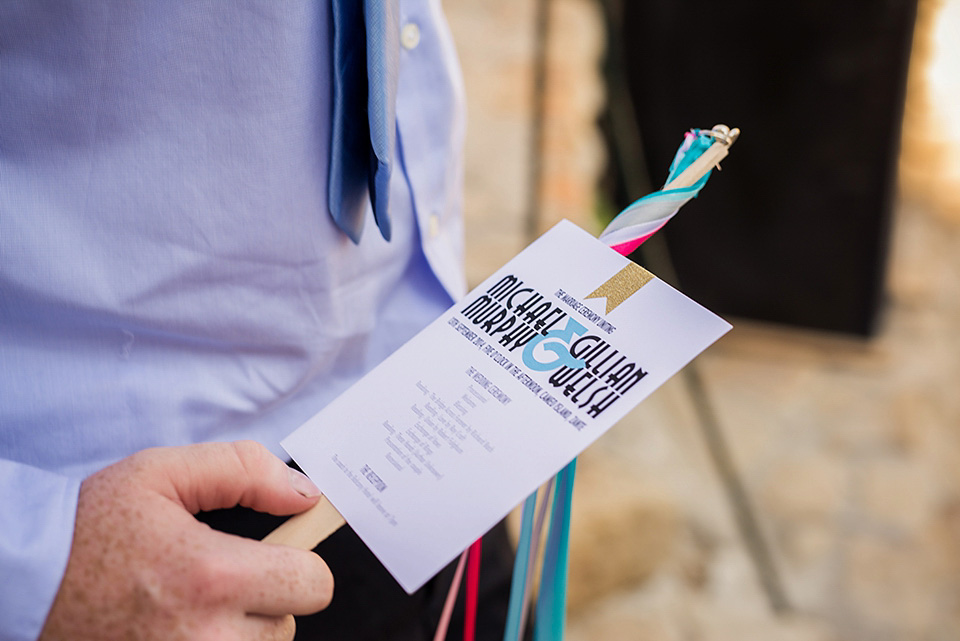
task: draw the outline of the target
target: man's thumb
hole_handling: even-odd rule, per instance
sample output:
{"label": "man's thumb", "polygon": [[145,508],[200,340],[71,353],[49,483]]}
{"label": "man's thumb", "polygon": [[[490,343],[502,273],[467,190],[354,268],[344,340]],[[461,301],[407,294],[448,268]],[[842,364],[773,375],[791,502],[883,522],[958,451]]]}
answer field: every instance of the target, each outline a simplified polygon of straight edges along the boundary
{"label": "man's thumb", "polygon": [[291,468],[261,445],[253,441],[239,441],[232,443],[214,443],[146,450],[135,456],[145,464],[145,470],[150,476],[159,475],[158,481],[163,483],[161,490],[193,513],[241,505],[259,511],[279,515],[298,513],[312,507],[320,495],[319,489],[303,474]]}

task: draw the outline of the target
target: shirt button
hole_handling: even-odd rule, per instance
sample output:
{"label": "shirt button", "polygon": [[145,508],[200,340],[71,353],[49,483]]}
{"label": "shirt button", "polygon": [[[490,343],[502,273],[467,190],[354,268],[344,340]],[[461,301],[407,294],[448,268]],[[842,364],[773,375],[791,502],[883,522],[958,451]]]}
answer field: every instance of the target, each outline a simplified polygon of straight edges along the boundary
{"label": "shirt button", "polygon": [[401,43],[404,48],[408,50],[414,49],[420,43],[420,30],[418,24],[410,22],[404,25],[401,31]]}
{"label": "shirt button", "polygon": [[431,240],[437,238],[440,233],[440,217],[438,213],[434,212],[430,216],[428,220],[428,235]]}

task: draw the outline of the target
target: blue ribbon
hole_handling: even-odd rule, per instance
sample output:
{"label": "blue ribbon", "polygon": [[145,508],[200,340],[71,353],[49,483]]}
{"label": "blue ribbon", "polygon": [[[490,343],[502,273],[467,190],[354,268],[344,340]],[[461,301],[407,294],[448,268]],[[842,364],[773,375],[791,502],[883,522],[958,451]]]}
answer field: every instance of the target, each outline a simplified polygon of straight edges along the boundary
{"label": "blue ribbon", "polygon": [[520,633],[520,628],[523,617],[523,608],[527,580],[529,555],[533,526],[533,522],[538,492],[534,491],[525,501],[522,513],[521,529],[517,546],[517,552],[513,571],[507,619],[504,636],[504,641],[516,641],[521,638]]}
{"label": "blue ribbon", "polygon": [[557,476],[551,518],[551,523],[546,545],[537,606],[534,633],[534,641],[563,641],[566,613],[567,575],[569,544],[569,529],[573,487],[577,461],[575,457]]}

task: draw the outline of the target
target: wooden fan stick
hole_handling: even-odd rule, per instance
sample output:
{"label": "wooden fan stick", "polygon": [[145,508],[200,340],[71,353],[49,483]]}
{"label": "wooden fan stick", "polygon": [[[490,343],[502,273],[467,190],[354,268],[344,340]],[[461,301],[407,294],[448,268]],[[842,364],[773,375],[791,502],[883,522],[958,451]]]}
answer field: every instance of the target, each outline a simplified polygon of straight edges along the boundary
{"label": "wooden fan stick", "polygon": [[[345,520],[324,495],[314,507],[289,519],[265,537],[263,542],[286,545],[302,549],[311,550],[345,524]],[[740,134],[740,130],[736,128],[731,129],[724,125],[717,125],[707,133],[716,141],[682,173],[663,188],[667,190],[692,186],[710,170],[719,166],[719,162],[727,155],[729,148]]]}
{"label": "wooden fan stick", "polygon": [[345,520],[325,496],[321,496],[317,504],[306,511],[293,516],[267,535],[262,541],[267,543],[285,545],[306,550],[311,550],[345,524]]}

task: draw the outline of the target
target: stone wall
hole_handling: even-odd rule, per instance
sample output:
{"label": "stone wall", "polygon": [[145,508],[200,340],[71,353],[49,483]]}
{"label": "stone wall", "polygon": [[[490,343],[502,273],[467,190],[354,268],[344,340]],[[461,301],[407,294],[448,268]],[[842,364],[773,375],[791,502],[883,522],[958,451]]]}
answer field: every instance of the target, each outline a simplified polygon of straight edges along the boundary
{"label": "stone wall", "polygon": [[[602,144],[595,123],[604,96],[597,68],[603,49],[601,17],[597,6],[588,0],[554,0],[550,3],[541,170],[539,184],[532,184],[535,56],[536,48],[536,3],[532,0],[449,0],[444,5],[457,45],[464,74],[469,111],[466,150],[465,203],[468,278],[471,287],[484,279],[560,218],[567,218],[594,232],[593,216],[596,181],[603,164]],[[535,216],[533,238],[528,232],[531,189],[538,189],[541,206]]]}

